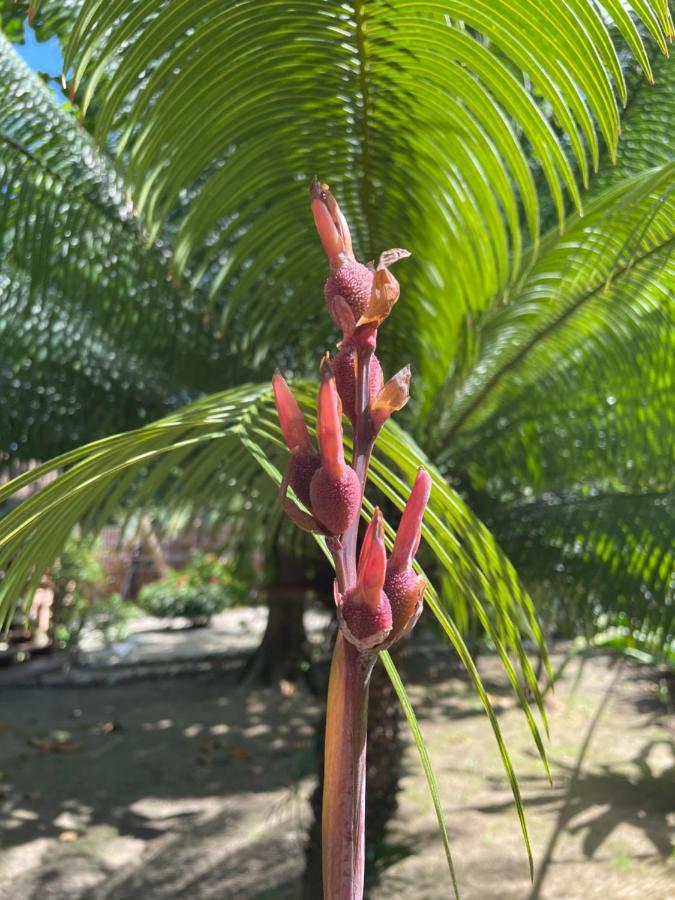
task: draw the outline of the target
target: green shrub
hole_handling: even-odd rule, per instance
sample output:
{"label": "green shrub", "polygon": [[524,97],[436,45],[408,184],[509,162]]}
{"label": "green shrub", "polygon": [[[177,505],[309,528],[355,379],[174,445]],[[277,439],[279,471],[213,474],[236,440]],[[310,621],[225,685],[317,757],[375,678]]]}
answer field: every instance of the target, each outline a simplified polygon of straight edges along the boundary
{"label": "green shrub", "polygon": [[104,643],[108,644],[126,637],[128,621],[138,613],[137,608],[118,594],[105,595],[106,581],[105,574],[101,561],[101,550],[99,541],[73,535],[51,569],[51,577],[54,593],[54,601],[52,609],[52,629],[54,640],[58,645],[71,651],[76,651],[84,632],[99,631]]}
{"label": "green shrub", "polygon": [[165,577],[142,587],[136,602],[145,612],[160,618],[185,618],[195,625],[207,625],[212,616],[226,608],[237,605],[242,600],[242,586],[233,576],[229,566],[212,554],[196,553],[186,567],[181,570],[172,570]]}

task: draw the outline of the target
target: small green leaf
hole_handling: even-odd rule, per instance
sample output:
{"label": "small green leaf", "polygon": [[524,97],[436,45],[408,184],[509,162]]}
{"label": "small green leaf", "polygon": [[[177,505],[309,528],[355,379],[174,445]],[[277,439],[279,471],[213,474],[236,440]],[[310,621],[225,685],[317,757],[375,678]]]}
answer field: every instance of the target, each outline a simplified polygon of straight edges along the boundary
{"label": "small green leaf", "polygon": [[379,655],[391,681],[400,702],[413,736],[425,774],[438,822],[439,829],[453,886],[455,897],[459,900],[459,892],[450,848],[448,835],[437,785],[426,746],[419,727],[414,711],[395,665],[388,651],[382,651]]}

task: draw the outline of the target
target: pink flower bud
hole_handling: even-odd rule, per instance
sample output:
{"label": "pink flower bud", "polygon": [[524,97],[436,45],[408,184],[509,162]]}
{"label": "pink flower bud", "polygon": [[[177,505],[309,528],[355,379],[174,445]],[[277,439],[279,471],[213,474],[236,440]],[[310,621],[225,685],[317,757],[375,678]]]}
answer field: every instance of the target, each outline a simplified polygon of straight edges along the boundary
{"label": "pink flower bud", "polygon": [[330,315],[346,334],[351,334],[370,302],[374,276],[374,270],[356,261],[353,254],[350,231],[345,218],[327,186],[313,179],[310,189],[312,211],[319,236],[331,267],[331,273],[324,287],[325,299]]}
{"label": "pink flower bud", "polygon": [[[331,367],[334,373],[338,392],[341,400],[344,412],[353,423],[355,414],[356,369],[357,359],[356,349],[352,340],[348,337],[343,343],[339,352],[331,361]],[[373,354],[371,358],[369,373],[369,399],[371,403],[382,387],[383,381],[383,374],[378,358]]]}
{"label": "pink flower bud", "polygon": [[289,483],[301,501],[308,509],[312,510],[310,491],[311,483],[314,476],[321,464],[321,458],[318,452],[312,446],[305,448],[297,448],[292,453],[288,465]]}
{"label": "pink flower bud", "polygon": [[345,465],[341,416],[342,412],[341,403],[337,390],[336,381],[327,357],[323,359],[321,369],[322,382],[319,390],[318,405],[317,432],[322,464],[330,475],[337,478],[341,475]]}
{"label": "pink flower bud", "polygon": [[425,578],[418,576],[411,568],[397,573],[387,573],[385,581],[385,589],[390,602],[392,618],[392,635],[399,639],[409,632],[416,623],[422,610],[422,600],[427,583]]}
{"label": "pink flower bud", "polygon": [[382,516],[380,510],[376,509],[365,535],[358,563],[356,585],[346,591],[343,597],[339,599],[339,607],[346,637],[361,649],[369,649],[383,642],[388,636],[392,627],[392,612],[388,598],[383,589],[386,571],[386,551],[384,541]]}
{"label": "pink flower bud", "polygon": [[324,294],[328,310],[334,321],[344,329],[345,317],[339,308],[345,303],[351,312],[355,325],[361,319],[369,304],[372,289],[374,274],[372,270],[354,259],[347,259],[331,272],[324,286]]}
{"label": "pink flower bud", "polygon": [[304,417],[287,383],[280,372],[276,369],[272,381],[275,403],[283,435],[289,449],[293,450],[298,447],[305,448],[311,446],[308,430]]}
{"label": "pink flower bud", "polygon": [[321,464],[321,458],[311,443],[304,417],[287,383],[277,369],[272,380],[276,407],[283,435],[291,454],[288,466],[288,482],[304,505],[310,509],[310,486],[313,476]]}
{"label": "pink flower bud", "polygon": [[420,468],[410,495],[403,512],[386,572],[385,587],[392,608],[392,632],[398,638],[411,629],[421,611],[422,596],[426,585],[425,578],[418,577],[411,566],[420,541],[423,516],[431,490],[431,478],[425,470]]}
{"label": "pink flower bud", "polygon": [[320,184],[315,177],[310,186],[311,208],[318,233],[332,269],[336,268],[348,259],[354,259],[350,232],[345,218],[326,184]]}
{"label": "pink flower bud", "polygon": [[312,478],[309,491],[312,510],[315,516],[328,532],[335,535],[342,534],[352,523],[358,514],[361,497],[361,487],[355,471],[345,463],[341,419],[341,407],[334,376],[325,360],[322,369],[322,382],[319,393],[317,428],[321,458],[321,465]]}
{"label": "pink flower bud", "polygon": [[336,478],[330,475],[324,467],[320,467],[313,476],[310,486],[310,500],[312,510],[316,518],[330,535],[339,535],[346,531],[358,515],[361,490],[357,475],[350,466],[345,466],[342,475]]}

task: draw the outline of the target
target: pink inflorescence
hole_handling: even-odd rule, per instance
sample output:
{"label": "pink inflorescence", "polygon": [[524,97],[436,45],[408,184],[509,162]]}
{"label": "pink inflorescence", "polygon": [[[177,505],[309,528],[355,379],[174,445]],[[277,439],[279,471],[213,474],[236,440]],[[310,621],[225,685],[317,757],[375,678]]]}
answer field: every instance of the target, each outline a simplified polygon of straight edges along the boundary
{"label": "pink inflorescence", "polygon": [[[335,594],[341,632],[360,652],[369,654],[389,646],[412,629],[420,613],[426,582],[413,569],[413,560],[420,541],[422,521],[432,482],[427,472],[420,468],[400,522],[391,555],[387,560],[382,513],[376,509],[367,528],[356,564],[356,532],[371,450],[379,432],[391,414],[407,403],[411,372],[406,365],[384,384],[382,369],[375,353],[378,326],[387,318],[399,296],[399,285],[387,267],[410,254],[400,249],[384,252],[377,267],[356,261],[347,222],[327,186],[313,180],[310,193],[313,217],[331,269],[323,290],[330,315],[343,332],[338,352],[322,361],[317,420],[318,449],[313,444],[303,415],[285,380],[276,372],[273,381],[275,400],[283,435],[291,455],[281,491],[284,509],[299,526],[324,535],[337,567]],[[352,466],[345,461],[342,426],[343,412],[352,424],[353,452]],[[286,494],[289,486],[304,506],[304,511]]]}

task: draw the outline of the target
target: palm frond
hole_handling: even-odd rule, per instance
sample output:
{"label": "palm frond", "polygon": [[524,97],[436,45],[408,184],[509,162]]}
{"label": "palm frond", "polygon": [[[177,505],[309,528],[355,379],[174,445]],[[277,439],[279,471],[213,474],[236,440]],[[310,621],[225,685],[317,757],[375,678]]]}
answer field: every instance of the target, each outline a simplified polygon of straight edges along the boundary
{"label": "palm frond", "polygon": [[[280,468],[287,458],[268,385],[248,385],[208,397],[152,424],[84,446],[36,467],[0,488],[0,505],[5,504],[49,473],[58,472],[58,477],[10,510],[0,520],[0,610],[6,624],[20,598],[30,598],[41,577],[59,553],[76,523],[86,532],[96,533],[116,511],[137,512],[160,498],[164,508],[217,509],[222,519],[245,506],[258,523],[279,512],[269,490],[281,482]],[[372,483],[401,511],[418,465],[428,465],[434,484],[422,535],[455,591],[466,594],[497,647],[548,772],[543,742],[511,659],[513,654],[546,722],[539,688],[524,648],[524,639],[533,639],[545,657],[543,638],[531,601],[511,565],[490,534],[428,461],[409,435],[389,422],[380,438],[373,462]],[[513,767],[488,696],[470,654],[452,618],[450,601],[429,587],[428,602],[468,672],[489,717],[511,785],[532,865],[522,803]],[[314,431],[314,387],[298,384],[298,393]],[[486,603],[494,612],[495,624],[485,611]]]}
{"label": "palm frond", "polygon": [[[268,386],[248,385],[212,395],[152,424],[80,447],[34,468],[0,488],[0,503],[5,503],[49,473],[58,472],[60,476],[0,519],[0,568],[8,573],[0,589],[4,613],[33,583],[33,579],[46,570],[76,522],[86,530],[97,530],[120,507],[140,509],[160,498],[167,507],[220,508],[226,518],[228,497],[240,503],[269,505],[269,491],[260,498],[257,480],[250,481],[257,466],[276,484],[280,483],[279,462],[286,458]],[[373,465],[373,483],[401,510],[418,465],[429,465],[434,482],[430,522],[424,533],[459,591],[466,591],[494,605],[501,615],[499,636],[507,643],[523,629],[540,641],[540,634],[531,604],[514,571],[485,528],[429,462],[408,434],[391,424],[383,431]],[[314,388],[299,383],[298,392],[310,422],[314,425]]]}
{"label": "palm frond", "polygon": [[[300,187],[313,172],[335,173],[337,191],[356,233],[358,247],[365,258],[392,244],[407,246],[425,263],[402,275],[414,304],[397,312],[400,338],[391,354],[418,355],[425,369],[444,372],[467,315],[478,312],[518,274],[522,252],[521,217],[530,242],[537,242],[539,219],[536,179],[543,175],[562,221],[566,204],[564,190],[579,207],[579,186],[596,164],[603,141],[614,156],[619,124],[618,104],[626,95],[618,53],[608,34],[607,16],[588,0],[568,0],[565,5],[513,0],[485,5],[454,0],[437,3],[330,3],[307,0],[289,12],[278,0],[259,0],[224,6],[217,0],[196,4],[180,0],[86,0],[70,37],[64,64],[86,108],[92,97],[97,101],[96,132],[101,143],[111,139],[140,214],[152,239],[168,226],[177,228],[173,269],[207,286],[225,325],[243,318],[257,325],[243,352],[270,346],[291,316],[304,317],[304,297],[317,295],[324,270]],[[663,52],[672,23],[665,3],[639,0],[629,16],[621,3],[603,4],[649,77],[649,58],[635,23],[643,23]],[[423,316],[434,304],[433,326]]]}
{"label": "palm frond", "polygon": [[0,0],[0,30],[13,42],[22,43],[25,39],[25,26],[27,22],[34,30],[39,41],[43,41],[55,36],[62,39],[68,32],[82,5],[82,0]]}
{"label": "palm frond", "polygon": [[158,246],[149,252],[143,245],[133,213],[111,164],[101,155],[68,110],[60,107],[53,93],[31,72],[5,38],[0,34],[0,77],[4,90],[0,113],[0,328],[3,350],[0,362],[0,382],[4,394],[17,400],[3,405],[0,417],[1,450],[24,456],[44,455],[92,436],[138,423],[190,398],[189,390],[213,388],[222,352],[201,321],[202,313],[192,291],[175,287],[167,281],[168,251]]}
{"label": "palm frond", "polygon": [[[673,292],[674,269],[671,262],[665,272],[646,267],[644,278],[653,277],[649,294],[664,305],[635,317],[621,315],[615,307],[608,311],[613,319],[600,339],[581,340],[526,389],[521,385],[503,393],[503,406],[473,432],[468,430],[454,461],[466,473],[475,489],[506,500],[548,492],[560,493],[583,482],[603,491],[664,491],[673,481],[672,461],[665,450],[674,427],[672,401],[674,386],[675,322],[667,304]],[[644,282],[632,280],[623,292],[613,292],[613,299],[618,302],[625,297],[634,304]]]}
{"label": "palm frond", "polygon": [[675,491],[601,494],[596,492],[569,496],[551,496],[503,509],[493,523],[523,577],[538,590],[543,607],[552,607],[557,624],[569,632],[592,635],[609,627],[619,628],[639,639],[641,647],[656,656],[667,657],[672,651],[675,639],[675,556],[672,539],[675,534]]}
{"label": "palm frond", "polygon": [[[496,309],[483,326],[481,355],[472,373],[459,388],[436,437],[446,443],[446,458],[453,452],[452,440],[462,444],[461,453],[468,454],[478,447],[489,457],[499,434],[521,442],[519,426],[509,431],[511,420],[518,426],[528,417],[534,430],[530,446],[537,459],[544,450],[537,438],[539,417],[555,416],[559,404],[564,407],[571,382],[589,387],[584,367],[601,361],[620,392],[622,379],[632,375],[632,387],[650,366],[649,359],[633,354],[631,340],[646,342],[661,360],[671,347],[669,301],[673,286],[673,242],[675,235],[675,162],[663,166],[610,188],[594,201],[584,218],[571,220],[564,238],[551,237],[505,306]],[[654,420],[654,441],[668,429],[668,391],[673,368],[666,361],[665,371],[651,364],[649,379],[663,402],[664,423]],[[591,401],[600,409],[606,407],[608,394],[597,384]]]}
{"label": "palm frond", "polygon": [[671,122],[675,114],[675,68],[672,57],[658,54],[652,62],[653,82],[641,77],[636,77],[629,101],[621,116],[621,133],[615,166],[601,165],[597,173],[591,180],[589,196],[596,196],[608,187],[616,184],[621,180],[639,174],[647,169],[662,165],[672,160],[675,155],[671,133]]}

